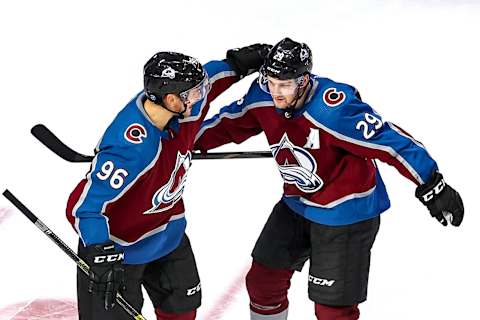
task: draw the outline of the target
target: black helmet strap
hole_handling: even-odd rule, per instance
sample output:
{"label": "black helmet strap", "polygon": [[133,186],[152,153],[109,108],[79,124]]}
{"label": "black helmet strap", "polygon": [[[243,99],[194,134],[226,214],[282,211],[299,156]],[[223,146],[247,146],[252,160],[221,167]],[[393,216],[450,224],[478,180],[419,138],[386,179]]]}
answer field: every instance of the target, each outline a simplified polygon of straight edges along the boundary
{"label": "black helmet strap", "polygon": [[307,84],[305,87],[297,89],[294,100],[285,108],[284,116],[288,119],[292,117],[297,103],[304,95],[308,86],[308,81]]}
{"label": "black helmet strap", "polygon": [[185,118],[184,113],[186,112],[187,108],[186,102],[185,104],[182,99],[183,110],[180,112],[176,112],[168,108],[165,104],[163,97],[161,98],[160,98],[157,104],[168,111],[175,114],[179,119],[181,119]]}

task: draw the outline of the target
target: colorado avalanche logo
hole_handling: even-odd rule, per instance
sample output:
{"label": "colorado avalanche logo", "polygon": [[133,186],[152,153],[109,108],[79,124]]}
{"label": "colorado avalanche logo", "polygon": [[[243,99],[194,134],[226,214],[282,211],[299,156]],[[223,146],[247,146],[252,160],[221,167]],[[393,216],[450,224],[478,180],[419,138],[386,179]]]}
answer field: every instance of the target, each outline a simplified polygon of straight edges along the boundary
{"label": "colorado avalanche logo", "polygon": [[169,67],[168,67],[162,71],[161,77],[164,78],[174,79],[175,77],[175,70],[173,68]]}
{"label": "colorado avalanche logo", "polygon": [[144,214],[149,214],[160,213],[169,209],[179,200],[180,200],[184,190],[188,170],[191,166],[192,156],[189,150],[184,156],[179,151],[177,154],[177,158],[175,166],[168,182],[155,193],[152,199],[152,208],[144,212]]}
{"label": "colorado avalanche logo", "polygon": [[145,128],[141,125],[137,123],[133,123],[128,127],[124,133],[124,136],[126,140],[130,142],[135,144],[139,144],[143,142],[143,138],[147,138],[147,133]]}
{"label": "colorado avalanche logo", "polygon": [[289,184],[295,184],[301,191],[309,193],[319,190],[323,185],[323,181],[316,173],[317,165],[314,158],[304,149],[293,144],[285,133],[279,143],[271,146],[273,156],[277,162],[278,167],[284,181]]}
{"label": "colorado avalanche logo", "polygon": [[326,105],[330,107],[334,107],[338,106],[344,102],[346,98],[346,94],[344,92],[332,87],[333,88],[329,88],[324,92],[323,96],[323,100]]}

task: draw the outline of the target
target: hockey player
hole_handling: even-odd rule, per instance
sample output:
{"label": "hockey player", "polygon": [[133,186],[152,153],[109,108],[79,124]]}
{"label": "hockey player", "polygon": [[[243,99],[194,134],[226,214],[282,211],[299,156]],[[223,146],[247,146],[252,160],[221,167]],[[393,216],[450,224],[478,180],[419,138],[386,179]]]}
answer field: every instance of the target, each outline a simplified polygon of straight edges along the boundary
{"label": "hockey player", "polygon": [[96,148],[96,154],[86,178],[81,181],[71,194],[67,206],[67,218],[80,236],[78,252],[91,267],[89,278],[79,271],[77,275],[78,307],[80,319],[130,319],[129,315],[115,304],[116,293],[120,292],[127,301],[137,310],[141,310],[143,302],[141,284],[145,288],[154,306],[157,319],[194,320],[201,300],[200,282],[194,257],[189,240],[185,233],[186,222],[182,197],[188,171],[191,165],[194,139],[213,99],[239,79],[259,68],[270,46],[257,44],[248,47],[227,51],[227,60],[210,62],[203,67],[196,59],[179,53],[159,52],[144,65],[144,90],[134,97],[119,113],[107,129]]}
{"label": "hockey player", "polygon": [[264,131],[284,182],[284,195],[274,207],[253,249],[253,262],[246,279],[250,300],[251,320],[287,320],[288,306],[287,293],[294,270],[301,270],[306,260],[311,259],[308,281],[309,298],[315,303],[315,313],[318,320],[353,320],[359,318],[358,304],[366,300],[371,248],[379,228],[380,216],[390,205],[385,187],[374,159],[378,159],[392,165],[404,176],[417,185],[415,195],[428,209],[431,215],[444,225],[460,226],[463,216],[463,205],[459,194],[445,182],[434,161],[421,143],[393,123],[384,121],[381,116],[362,100],[354,87],[311,74],[312,55],[308,45],[285,38],[272,48],[261,69],[259,78],[253,83],[244,98],[221,109],[220,113],[205,121],[197,137],[195,148],[204,151],[232,142],[239,143]]}

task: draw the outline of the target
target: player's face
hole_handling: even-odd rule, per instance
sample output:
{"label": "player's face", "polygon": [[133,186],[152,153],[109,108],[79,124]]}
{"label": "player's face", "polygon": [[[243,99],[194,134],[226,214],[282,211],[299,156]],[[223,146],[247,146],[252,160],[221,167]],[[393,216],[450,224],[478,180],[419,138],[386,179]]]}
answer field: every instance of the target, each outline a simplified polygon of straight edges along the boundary
{"label": "player's face", "polygon": [[183,112],[183,115],[186,117],[190,115],[191,113],[191,105],[186,105],[186,109],[181,97],[175,94],[168,94],[164,99],[165,106],[171,111],[175,113],[179,113]]}
{"label": "player's face", "polygon": [[199,84],[193,88],[181,93],[180,92],[180,97],[181,101],[185,104],[186,108],[184,115],[186,117],[191,115],[191,111],[194,104],[200,101],[206,97],[210,89],[210,85],[208,77],[204,77],[206,78]]}
{"label": "player's face", "polygon": [[284,109],[291,105],[294,101],[296,97],[299,87],[297,79],[281,80],[268,76],[267,75],[267,80],[268,90],[272,97],[275,107],[282,109]]}

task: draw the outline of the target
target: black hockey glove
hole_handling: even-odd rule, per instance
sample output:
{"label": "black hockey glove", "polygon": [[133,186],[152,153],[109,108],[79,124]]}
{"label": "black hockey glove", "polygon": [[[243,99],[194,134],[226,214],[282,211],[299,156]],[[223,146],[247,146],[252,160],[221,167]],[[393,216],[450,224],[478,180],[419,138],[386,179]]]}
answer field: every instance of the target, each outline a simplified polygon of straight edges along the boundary
{"label": "black hockey glove", "polygon": [[417,187],[415,195],[428,209],[431,215],[437,219],[442,225],[447,226],[449,221],[454,226],[459,226],[463,220],[464,212],[464,208],[462,200],[458,192],[444,182],[443,175],[436,171],[430,180],[426,183]]}
{"label": "black hockey glove", "polygon": [[86,261],[90,267],[89,277],[90,281],[88,289],[90,293],[100,294],[104,302],[105,309],[108,310],[114,307],[116,302],[116,296],[117,292],[124,290],[124,268],[122,264],[124,257],[123,252],[115,249],[113,242],[109,241],[101,244],[86,246]]}
{"label": "black hockey glove", "polygon": [[272,47],[271,45],[265,44],[254,44],[246,47],[231,49],[227,51],[227,52],[225,61],[230,64],[230,65],[238,75],[242,78],[259,70],[263,63],[266,56]]}

